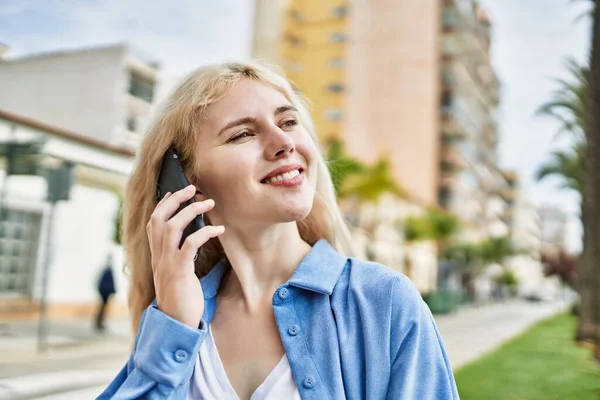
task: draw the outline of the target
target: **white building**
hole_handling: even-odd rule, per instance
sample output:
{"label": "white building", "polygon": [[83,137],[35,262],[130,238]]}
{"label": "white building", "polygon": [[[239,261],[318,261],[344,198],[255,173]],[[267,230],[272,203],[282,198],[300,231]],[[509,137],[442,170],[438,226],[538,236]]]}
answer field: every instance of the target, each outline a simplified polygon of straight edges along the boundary
{"label": "white building", "polygon": [[48,229],[50,205],[46,200],[47,187],[45,178],[35,175],[13,175],[5,177],[6,161],[0,174],[0,185],[3,216],[0,220],[0,318],[34,316],[39,308],[38,304],[42,291],[43,274],[47,239],[51,238],[51,263],[49,268],[48,293],[50,316],[88,315],[97,303],[96,280],[109,252],[115,259],[114,274],[118,291],[114,311],[125,311],[127,283],[121,269],[123,257],[121,248],[113,243],[114,223],[119,203],[118,197],[132,168],[134,155],[130,150],[45,124],[16,114],[0,110],[0,142],[41,143],[41,154],[38,158],[45,165],[67,162],[74,164],[74,180],[70,200],[57,203],[50,235]]}
{"label": "white building", "polygon": [[123,44],[105,47],[54,52],[11,59],[0,54],[0,109],[30,118],[114,145],[136,149],[152,110],[152,103],[155,97],[158,66],[157,62],[147,61]]}
{"label": "white building", "polygon": [[544,272],[544,268],[541,262],[541,253],[543,249],[542,212],[534,203],[526,199],[521,192],[520,198],[516,201],[512,215],[512,236],[513,242],[517,248],[524,250],[524,254],[512,258],[507,262],[507,266],[515,273],[518,279],[519,283],[518,291],[520,295],[526,296],[531,295],[537,295],[545,297],[556,295],[559,288],[559,283],[557,279],[545,277]]}

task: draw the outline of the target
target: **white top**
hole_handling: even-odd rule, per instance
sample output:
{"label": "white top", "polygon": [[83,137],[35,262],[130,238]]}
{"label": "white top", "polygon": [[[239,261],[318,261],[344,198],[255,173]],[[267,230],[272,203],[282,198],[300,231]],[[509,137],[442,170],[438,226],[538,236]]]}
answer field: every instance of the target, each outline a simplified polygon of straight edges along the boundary
{"label": "white top", "polygon": [[[209,326],[207,336],[201,345],[192,376],[187,400],[240,400],[228,379],[222,363]],[[290,366],[286,354],[251,396],[251,400],[301,400],[297,386],[293,378]]]}

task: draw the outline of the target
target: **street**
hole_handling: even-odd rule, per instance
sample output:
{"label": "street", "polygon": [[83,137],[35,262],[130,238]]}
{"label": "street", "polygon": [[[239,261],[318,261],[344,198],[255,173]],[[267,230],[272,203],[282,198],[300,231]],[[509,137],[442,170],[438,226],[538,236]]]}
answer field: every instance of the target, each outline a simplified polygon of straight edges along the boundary
{"label": "street", "polygon": [[[109,334],[99,335],[90,333],[89,321],[71,321],[67,323],[53,324],[51,339],[53,344],[48,352],[40,355],[36,352],[35,323],[4,325],[0,342],[0,350],[3,355],[0,365],[0,400],[23,400],[28,399],[49,400],[94,399],[114,377],[126,361],[131,344],[128,335],[129,323],[125,320],[116,320],[109,323]],[[556,301],[539,303],[530,303],[519,300],[476,307],[469,306],[449,315],[436,316],[436,320],[447,350],[452,366],[456,369],[490,351],[509,339],[519,334],[536,322],[555,314],[564,308],[565,303]]]}

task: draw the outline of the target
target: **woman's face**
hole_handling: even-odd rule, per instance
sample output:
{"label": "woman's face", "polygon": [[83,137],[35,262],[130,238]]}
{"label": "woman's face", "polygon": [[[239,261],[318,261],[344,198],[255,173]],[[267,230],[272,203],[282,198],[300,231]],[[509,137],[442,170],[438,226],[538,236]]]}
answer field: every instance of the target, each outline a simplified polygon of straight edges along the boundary
{"label": "woman's face", "polygon": [[316,185],[316,147],[308,132],[300,123],[298,113],[286,97],[273,88],[249,79],[243,79],[235,85],[225,97],[209,107],[198,138],[197,158],[198,188],[204,196],[215,200],[215,207],[209,214],[212,224],[239,225],[289,222],[299,220],[307,216],[312,207]]}

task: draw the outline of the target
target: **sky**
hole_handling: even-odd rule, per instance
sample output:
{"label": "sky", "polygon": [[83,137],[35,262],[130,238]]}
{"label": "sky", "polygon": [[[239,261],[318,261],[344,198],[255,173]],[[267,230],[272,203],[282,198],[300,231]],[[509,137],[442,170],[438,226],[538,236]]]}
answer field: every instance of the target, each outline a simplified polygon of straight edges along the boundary
{"label": "sky", "polygon": [[[202,64],[230,59],[246,59],[250,57],[253,22],[253,0],[180,0],[176,3],[158,0],[0,0],[0,42],[9,46],[11,56],[65,49],[126,42],[160,61],[163,68],[159,98],[189,71]],[[502,84],[498,121],[500,129],[500,161],[503,167],[517,170],[521,178],[523,194],[538,204],[559,205],[569,213],[568,248],[573,251],[579,251],[581,230],[577,215],[579,209],[577,195],[560,190],[557,180],[552,179],[539,183],[534,180],[535,172],[552,151],[568,145],[567,138],[557,139],[558,122],[535,115],[536,109],[551,98],[556,85],[552,78],[561,77],[566,78],[564,62],[567,55],[585,63],[589,49],[590,18],[577,19],[589,8],[585,1],[559,0],[479,0],[488,11],[493,24],[492,63]]]}
{"label": "sky", "polygon": [[569,212],[567,243],[570,251],[579,251],[581,247],[581,228],[578,220],[579,200],[577,195],[560,189],[559,182],[554,178],[538,183],[534,178],[536,171],[548,158],[550,152],[570,145],[566,136],[556,138],[560,124],[550,118],[536,115],[536,110],[544,103],[551,99],[553,91],[558,87],[553,78],[570,78],[564,65],[566,57],[572,57],[581,63],[587,64],[591,31],[591,21],[589,17],[578,18],[590,8],[587,1],[558,0],[482,0],[481,4],[488,10],[493,24],[492,63],[501,82],[501,103],[498,120],[501,136],[499,156],[502,166],[517,169],[522,180],[524,195],[538,203],[557,205]]}

